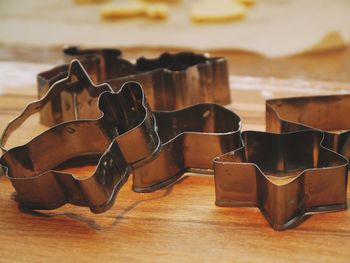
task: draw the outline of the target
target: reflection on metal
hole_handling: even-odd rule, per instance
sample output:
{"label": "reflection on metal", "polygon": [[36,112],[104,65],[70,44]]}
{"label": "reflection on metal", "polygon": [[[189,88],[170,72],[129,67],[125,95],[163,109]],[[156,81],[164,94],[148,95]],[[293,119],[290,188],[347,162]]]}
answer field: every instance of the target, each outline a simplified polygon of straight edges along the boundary
{"label": "reflection on metal", "polygon": [[178,179],[186,172],[212,173],[213,169],[213,158],[229,151],[231,151],[241,146],[240,132],[241,126],[240,118],[233,112],[217,104],[198,104],[181,110],[168,112],[155,112],[155,116],[158,127],[158,131],[161,141],[161,147],[150,159],[150,161],[133,170],[133,189],[138,192],[148,192],[153,191],[170,184]]}
{"label": "reflection on metal", "polygon": [[266,101],[266,131],[281,133],[311,129],[317,129],[325,132],[324,145],[350,159],[350,119],[349,115],[350,111],[350,94],[346,95],[314,96],[278,99],[274,99]]}
{"label": "reflection on metal", "polygon": [[[92,211],[97,213],[105,211],[112,205],[116,195],[128,178],[130,172],[133,171],[134,179],[134,189],[138,191],[152,191],[174,182],[182,174],[190,169],[212,170],[212,159],[216,156],[239,147],[241,143],[239,134],[241,126],[240,119],[235,113],[217,104],[199,104],[177,111],[152,112],[145,99],[141,86],[134,82],[125,83],[118,93],[114,93],[108,84],[94,85],[79,61],[73,59],[67,77],[55,82],[44,97],[38,101],[29,104],[22,114],[9,124],[2,135],[0,143],[4,153],[0,162],[16,190],[21,203],[32,209],[53,209],[68,202],[76,205],[89,206]],[[26,144],[6,151],[5,144],[11,133],[16,129],[30,116],[45,109],[46,105],[54,99],[63,95],[71,100],[65,106],[68,110],[57,116],[53,126]],[[95,173],[86,178],[80,178],[63,170],[77,165],[96,165]]]}
{"label": "reflection on metal", "polygon": [[[21,203],[32,209],[53,209],[68,203],[90,207],[93,212],[98,213],[105,211],[111,207],[119,190],[127,180],[132,166],[137,166],[143,162],[159,148],[160,142],[156,129],[154,117],[145,100],[141,86],[136,83],[128,83],[123,86],[118,93],[114,93],[108,84],[94,85],[78,61],[73,61],[70,66],[68,76],[54,84],[43,98],[28,105],[22,113],[7,126],[1,137],[1,148],[6,153],[0,158],[0,163],[17,192],[18,198]],[[7,138],[16,129],[31,115],[40,111],[49,101],[63,93],[69,95],[80,94],[75,98],[78,102],[69,106],[74,109],[64,116],[65,121],[47,130],[24,145],[13,148],[7,151],[5,145]],[[85,178],[81,178],[61,170],[81,163],[90,164],[92,159],[96,168],[94,173]],[[79,103],[81,97],[90,103],[86,104]],[[138,147],[129,147],[136,144]]]}
{"label": "reflection on metal", "polygon": [[[152,110],[173,110],[189,106],[198,103],[210,103],[229,104],[231,100],[230,98],[228,64],[225,58],[220,57],[216,58],[211,58],[200,54],[196,54],[189,52],[184,52],[173,54],[165,53],[155,59],[138,58],[134,64],[126,60],[121,58],[121,51],[113,49],[80,49],[76,47],[70,47],[64,50],[64,56],[66,63],[74,58],[78,58],[94,82],[98,83],[105,82],[109,84],[114,91],[118,91],[122,84],[128,81],[136,81],[142,85],[149,104]],[[66,97],[63,94],[51,101],[41,113],[41,123],[48,125],[52,125],[63,121],[67,111],[72,109],[67,109],[66,104],[71,104],[71,97]],[[45,94],[53,83],[67,75],[68,65],[61,65],[38,75],[38,94],[40,99]]]}
{"label": "reflection on metal", "polygon": [[[4,153],[0,160],[0,164],[16,190],[19,202],[31,209],[53,209],[68,203],[89,207],[95,213],[104,212],[112,206],[118,192],[132,172],[133,178],[133,189],[138,192],[150,192],[169,185],[177,180],[186,172],[214,173],[217,206],[258,206],[274,229],[281,230],[294,226],[307,214],[345,209],[348,159],[334,152],[335,150],[350,159],[349,127],[350,95],[291,98],[266,101],[267,130],[283,134],[247,131],[240,134],[241,120],[235,113],[215,103],[190,104],[211,101],[228,104],[229,96],[226,60],[219,58],[213,59],[191,53],[165,54],[154,60],[141,58],[134,64],[120,58],[120,51],[112,49],[89,49],[69,48],[64,50],[67,62],[73,57],[81,59],[82,64],[76,59],[69,65],[60,66],[38,75],[39,100],[29,104],[22,113],[7,126],[0,139],[0,146]],[[9,136],[31,115],[40,112],[41,121],[49,126],[47,130],[24,145],[6,150],[5,144]],[[68,171],[71,167],[93,165],[96,170],[88,176],[80,177]],[[144,87],[148,100],[139,84],[130,80],[139,81]],[[153,112],[150,108],[162,110]]]}
{"label": "reflection on metal", "polygon": [[341,210],[346,209],[347,170],[348,160],[342,156],[322,146],[324,135],[321,131],[309,130],[298,132],[279,134],[251,131],[242,132],[243,147],[214,159],[216,199],[216,204],[220,206],[257,206],[274,229],[281,230],[294,226],[306,215],[321,212]]}

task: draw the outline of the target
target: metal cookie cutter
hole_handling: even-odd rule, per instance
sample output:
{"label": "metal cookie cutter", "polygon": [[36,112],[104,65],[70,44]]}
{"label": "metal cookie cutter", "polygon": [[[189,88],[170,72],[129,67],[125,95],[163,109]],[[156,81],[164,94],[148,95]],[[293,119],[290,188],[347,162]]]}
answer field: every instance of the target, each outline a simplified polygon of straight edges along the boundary
{"label": "metal cookie cutter", "polygon": [[133,169],[133,190],[137,192],[148,192],[153,191],[170,184],[177,180],[186,172],[213,173],[213,160],[215,157],[236,149],[241,146],[241,140],[240,136],[241,122],[239,117],[233,112],[217,104],[199,104],[181,110],[169,112],[154,112],[158,127],[158,131],[161,141],[161,146],[159,151],[155,152],[148,162],[143,165]]}
{"label": "metal cookie cutter", "polygon": [[[0,163],[17,192],[19,201],[28,207],[34,209],[53,209],[63,205],[68,202],[77,205],[90,207],[91,211],[98,213],[105,211],[111,207],[119,190],[127,180],[132,167],[146,162],[148,157],[158,150],[160,142],[156,129],[154,117],[147,104],[141,86],[136,83],[128,83],[123,86],[118,93],[111,92],[111,87],[107,84],[94,85],[79,62],[76,60],[71,63],[67,77],[55,83],[43,98],[28,105],[23,112],[8,125],[1,137],[1,147],[5,152],[1,158]],[[63,122],[51,128],[34,138],[24,145],[16,147],[6,151],[4,144],[11,133],[17,128],[31,115],[40,111],[47,102],[62,93],[85,97],[86,104],[71,105],[73,112],[66,112]],[[81,164],[81,160],[85,164],[92,164],[96,166],[95,172],[87,177],[81,178],[63,170]],[[129,147],[136,144],[138,147]]]}
{"label": "metal cookie cutter", "polygon": [[[121,51],[116,49],[80,49],[76,47],[70,47],[63,50],[64,59],[68,64],[61,65],[45,72],[39,73],[37,77],[38,97],[39,99],[45,96],[52,85],[56,82],[67,77],[71,60],[78,59],[83,65],[85,70],[94,83],[107,83],[102,80],[106,80],[114,76],[122,76],[130,74],[134,72],[133,65],[127,61],[121,58]],[[65,117],[71,115],[72,109],[72,105],[82,105],[87,103],[84,97],[73,96],[73,92],[68,93],[63,92],[52,98],[46,104],[40,112],[40,122],[48,126],[52,126],[59,123],[66,121]],[[118,91],[122,85],[124,82],[118,87]]]}
{"label": "metal cookie cutter", "polygon": [[266,100],[266,127],[267,131],[281,133],[304,130],[307,129],[316,129],[324,131],[325,134],[324,145],[329,148],[341,154],[350,160],[350,119],[349,115],[350,111],[350,94],[346,95],[314,96]]}
{"label": "metal cookie cutter", "polygon": [[270,224],[276,230],[282,230],[296,225],[305,215],[322,212],[346,209],[347,167],[349,161],[342,156],[322,146],[324,135],[321,131],[309,130],[299,132],[279,134],[251,131],[242,132],[243,147],[214,159],[216,200],[217,206],[257,206]]}
{"label": "metal cookie cutter", "polygon": [[[76,57],[81,61],[89,74],[95,82],[106,82],[111,85],[114,91],[118,91],[122,84],[128,81],[136,81],[142,85],[150,107],[154,110],[173,110],[189,106],[197,103],[210,102],[222,104],[227,104],[231,102],[229,84],[228,64],[226,59],[221,57],[215,58],[206,57],[206,56],[189,52],[185,52],[174,54],[165,53],[155,59],[149,59],[141,58],[137,59],[135,64],[120,58],[120,50],[106,49],[98,49],[86,50],[72,47],[64,50],[64,55],[66,61]],[[52,101],[41,114],[41,122],[48,125],[56,124],[61,115],[70,110],[65,107],[66,103],[72,104],[71,97],[65,97],[61,96]],[[61,65],[38,75],[38,91],[39,97],[43,96],[47,91],[51,84],[66,75],[67,65]]]}
{"label": "metal cookie cutter", "polygon": [[99,60],[100,63],[101,61],[101,67],[108,64],[109,63],[104,60],[114,60],[117,58],[122,56],[122,52],[118,49],[110,48],[87,48],[83,49],[77,46],[70,46],[63,48],[62,52],[64,60],[66,63],[70,63],[70,61],[74,59],[83,60],[86,58]]}

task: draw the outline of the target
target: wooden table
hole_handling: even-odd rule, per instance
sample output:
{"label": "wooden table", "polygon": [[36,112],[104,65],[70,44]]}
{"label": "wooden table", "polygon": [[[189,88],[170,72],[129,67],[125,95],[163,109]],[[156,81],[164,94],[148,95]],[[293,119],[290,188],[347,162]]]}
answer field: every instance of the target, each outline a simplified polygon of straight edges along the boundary
{"label": "wooden table", "polygon": [[[219,208],[214,205],[214,181],[212,176],[194,176],[186,175],[179,182],[168,188],[150,194],[138,194],[131,191],[131,179],[121,191],[113,208],[105,213],[96,215],[91,213],[88,208],[67,205],[59,209],[50,211],[27,211],[19,207],[13,197],[13,188],[5,177],[0,178],[1,191],[0,196],[0,262],[112,262],[125,261],[138,262],[142,261],[225,262],[298,262],[302,261],[315,262],[350,262],[350,211],[313,215],[296,228],[281,232],[273,231],[257,208]],[[309,81],[307,77],[321,75],[316,69],[317,63],[311,59],[313,65],[309,71],[305,70],[301,79],[299,75],[285,76],[276,70],[262,74],[253,62],[252,74],[243,73],[249,71],[249,63],[245,60],[239,64],[231,59],[231,65],[241,66],[239,73],[231,77],[232,95],[233,103],[227,107],[234,109],[243,119],[244,129],[264,130],[264,99],[273,97],[320,94],[350,91],[350,83],[343,72],[327,71],[327,63],[323,64],[333,82],[327,82],[322,78],[313,77],[318,81]],[[0,129],[26,105],[37,96],[33,77],[33,84],[15,89],[10,89],[0,97]],[[11,146],[23,143],[45,128],[39,125],[37,116],[28,121],[12,138],[9,143]],[[20,60],[12,48],[2,48],[0,54],[12,60]],[[259,62],[271,68],[276,67],[276,63],[281,63],[287,67],[291,62],[275,62],[265,59],[265,63]],[[345,63],[341,70],[346,71],[349,64]],[[279,78],[270,78],[276,71]],[[12,83],[17,84],[18,78],[14,77]],[[79,172],[87,172],[86,168],[80,168]],[[141,53],[129,51],[128,55]],[[344,63],[339,61],[334,58],[334,63]],[[338,73],[343,77],[335,78]]]}

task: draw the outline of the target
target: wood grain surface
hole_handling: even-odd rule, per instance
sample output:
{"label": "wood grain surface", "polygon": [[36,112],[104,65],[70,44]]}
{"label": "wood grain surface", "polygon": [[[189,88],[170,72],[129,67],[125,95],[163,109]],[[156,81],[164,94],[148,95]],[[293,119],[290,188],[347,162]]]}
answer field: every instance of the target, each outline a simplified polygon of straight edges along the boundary
{"label": "wood grain surface", "polygon": [[[19,206],[13,196],[14,189],[5,177],[0,177],[0,246],[0,262],[191,262],[350,262],[350,210],[310,216],[296,228],[281,232],[273,231],[257,208],[219,208],[214,205],[214,181],[212,176],[196,176],[186,175],[179,182],[168,188],[150,194],[138,194],[131,191],[131,179],[120,192],[112,209],[102,214],[93,214],[86,208],[69,205],[50,211],[27,211]],[[268,98],[286,96],[339,93],[350,92],[350,83],[314,81],[263,77],[232,76],[231,81],[233,102],[229,107],[242,116],[244,129],[264,130],[264,100]],[[24,107],[24,105],[36,97],[34,80],[32,85],[8,89],[0,98],[0,129]],[[46,128],[39,125],[36,116],[28,121],[9,141],[9,146],[19,145]],[[87,172],[81,167],[80,172]]]}

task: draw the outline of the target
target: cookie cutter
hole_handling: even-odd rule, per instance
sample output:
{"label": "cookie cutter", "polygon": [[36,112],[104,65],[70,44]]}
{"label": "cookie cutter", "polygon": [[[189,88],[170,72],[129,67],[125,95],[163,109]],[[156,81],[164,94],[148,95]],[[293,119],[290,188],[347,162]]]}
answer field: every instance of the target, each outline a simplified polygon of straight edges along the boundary
{"label": "cookie cutter", "polygon": [[[138,58],[134,64],[120,57],[120,51],[111,49],[92,49],[86,50],[75,47],[71,47],[64,50],[64,55],[66,62],[75,57],[79,59],[93,80],[98,83],[103,82],[108,82],[114,91],[119,90],[123,83],[130,81],[135,81],[141,84],[143,88],[149,104],[153,110],[173,110],[189,106],[194,104],[212,102],[222,104],[229,104],[231,100],[229,86],[229,81],[228,64],[226,59],[222,57],[208,57],[204,55],[187,52],[182,52],[174,54],[164,53],[155,59]],[[40,119],[42,124],[51,125],[62,122],[64,113],[71,110],[65,107],[66,104],[72,104],[72,97],[65,97],[61,96],[53,100],[41,113]],[[43,96],[54,82],[66,75],[67,65],[61,65],[50,70],[39,74],[37,80],[39,98]]]}
{"label": "cookie cutter", "polygon": [[[160,143],[153,114],[150,110],[140,85],[136,83],[127,83],[115,94],[107,83],[95,86],[78,60],[73,60],[70,66],[67,77],[55,83],[44,97],[37,101],[30,103],[19,116],[9,123],[1,137],[1,149],[5,152],[0,161],[0,165],[4,170],[16,190],[18,199],[23,204],[32,209],[53,209],[69,203],[81,206],[89,206],[92,212],[97,213],[104,212],[112,206],[119,190],[126,182],[133,166],[141,165],[153,152],[158,150]],[[10,134],[20,126],[28,117],[44,108],[46,103],[63,92],[70,94],[84,97],[89,105],[82,104],[76,105],[71,115],[65,115],[65,121],[47,130],[23,145],[6,151],[5,144]],[[82,178],[63,170],[81,163],[81,156],[84,162],[93,163],[96,167],[95,171],[87,177]],[[130,148],[131,144],[138,146]]]}
{"label": "cookie cutter", "polygon": [[315,129],[323,131],[325,134],[324,145],[329,148],[350,159],[350,118],[348,117],[350,110],[350,94],[345,95],[311,96],[266,100],[266,130],[272,132],[281,133],[311,129]]}
{"label": "cookie cutter", "polygon": [[347,207],[346,191],[347,187],[347,172],[348,160],[339,154],[323,146],[324,133],[320,131],[314,130],[307,130],[297,132],[280,134],[252,131],[246,131],[242,133],[243,147],[214,159],[216,202],[217,206],[254,206],[258,207],[271,226],[276,230],[283,230],[299,224],[305,215],[323,212],[343,210]]}
{"label": "cookie cutter", "polygon": [[137,192],[151,192],[168,185],[176,181],[186,172],[206,174],[213,173],[213,159],[218,156],[235,149],[241,146],[240,129],[241,131],[241,122],[240,117],[230,110],[218,104],[198,104],[176,111],[162,111],[154,112],[158,128],[157,130],[161,141],[161,147],[150,158],[148,162],[140,166],[133,169],[133,190]]}
{"label": "cookie cutter", "polygon": [[[68,202],[77,205],[89,206],[94,213],[104,212],[113,204],[116,194],[126,181],[131,170],[134,178],[133,190],[141,192],[150,191],[167,186],[188,171],[210,172],[212,168],[212,159],[216,156],[240,146],[240,134],[241,122],[239,116],[222,106],[215,104],[197,104],[175,112],[162,111],[152,113],[144,99],[141,87],[135,83],[126,83],[118,94],[124,97],[130,88],[129,101],[141,103],[147,114],[138,110],[140,106],[125,102],[120,107],[121,99],[114,103],[108,98],[116,95],[111,92],[111,87],[107,84],[93,85],[82,65],[77,61],[72,61],[67,78],[56,82],[42,99],[29,105],[20,116],[11,122],[5,130],[0,142],[3,149],[8,136],[27,118],[34,113],[41,111],[50,100],[64,93],[68,96],[77,96],[71,100],[76,103],[66,105],[71,111],[60,120],[65,120],[32,140],[28,144],[8,150],[2,158],[0,164],[7,169],[7,173],[18,194],[20,202],[33,209],[53,209]],[[60,169],[89,161],[89,157],[98,164],[95,173],[87,179],[82,180],[64,172]],[[47,156],[43,154],[47,145],[58,150],[59,156]],[[110,176],[111,172],[105,172],[108,167],[118,167],[116,176]],[[134,119],[123,118],[129,111],[139,113]],[[134,129],[128,130],[130,121],[140,123],[133,134]],[[93,132],[94,143],[90,147],[91,141],[90,130],[94,131],[94,125],[100,134]],[[124,134],[108,132],[122,129]],[[101,193],[97,192],[97,198],[93,195],[98,186]],[[163,170],[154,170],[161,163]],[[116,182],[111,177],[120,178]],[[141,112],[147,115],[142,119]],[[138,145],[132,148],[132,152],[129,145]],[[80,148],[74,146],[77,141]],[[77,129],[78,124],[84,128]],[[106,140],[104,133],[109,135]],[[108,119],[109,114],[114,118]],[[94,107],[98,103],[99,109]],[[106,153],[101,153],[106,149]]]}
{"label": "cookie cutter", "polygon": [[77,46],[68,46],[63,48],[62,52],[65,63],[70,63],[73,59],[83,60],[86,58],[99,60],[98,61],[102,64],[100,66],[102,67],[108,65],[108,62],[104,60],[113,60],[117,58],[122,56],[122,54],[121,50],[113,48],[81,48]]}
{"label": "cookie cutter", "polygon": [[[121,58],[121,51],[117,49],[82,49],[73,46],[63,49],[63,56],[66,63],[55,67],[50,70],[38,74],[37,79],[38,99],[44,97],[55,82],[67,77],[71,60],[78,59],[81,63],[94,83],[106,83],[103,80],[111,78],[114,76],[122,76],[134,73],[134,70],[132,64]],[[40,123],[50,126],[66,121],[65,116],[70,115],[74,110],[71,105],[86,104],[85,98],[72,96],[72,93],[59,93],[58,96],[51,98],[40,112]],[[124,82],[120,84],[118,91],[121,86]]]}

